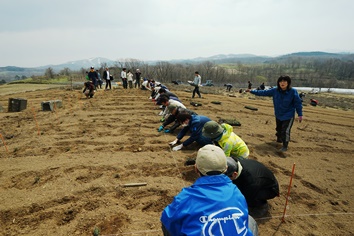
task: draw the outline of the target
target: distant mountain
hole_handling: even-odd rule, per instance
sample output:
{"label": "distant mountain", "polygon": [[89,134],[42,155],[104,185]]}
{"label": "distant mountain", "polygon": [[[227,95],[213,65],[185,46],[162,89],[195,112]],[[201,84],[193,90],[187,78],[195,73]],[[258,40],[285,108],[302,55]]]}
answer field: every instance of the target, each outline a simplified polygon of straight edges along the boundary
{"label": "distant mountain", "polygon": [[[237,63],[247,64],[264,63],[277,63],[286,60],[290,60],[293,58],[317,58],[325,60],[332,58],[348,61],[354,61],[354,54],[346,53],[332,53],[313,51],[315,52],[301,52],[293,53],[276,57],[260,56],[249,54],[220,54],[208,57],[199,57],[191,59],[170,60],[169,63],[200,63],[206,61],[212,62],[216,64]],[[72,61],[57,65],[48,65],[32,68],[17,67],[15,66],[0,67],[0,80],[4,79],[8,81],[14,80],[16,76],[24,76],[29,77],[33,75],[43,75],[46,69],[50,67],[57,73],[63,69],[68,68],[73,71],[78,71],[82,68],[89,70],[90,67],[100,68],[103,63],[113,67],[115,61],[105,58],[97,57],[94,58]],[[145,61],[145,63],[152,65],[156,64],[159,61]]]}
{"label": "distant mountain", "polygon": [[82,60],[72,61],[57,65],[48,65],[39,67],[37,68],[46,69],[50,67],[54,69],[53,70],[58,72],[64,68],[68,68],[75,71],[79,70],[82,68],[84,68],[88,70],[92,66],[96,68],[100,68],[103,63],[105,63],[109,66],[113,65],[114,63],[114,61],[109,59],[100,57],[95,57],[97,58],[84,59]]}
{"label": "distant mountain", "polygon": [[251,58],[260,57],[252,54],[223,54],[219,54],[209,57],[199,57],[191,60],[205,61],[206,60],[222,60],[232,58]]}
{"label": "distant mountain", "polygon": [[314,59],[314,58],[322,60],[335,59],[339,59],[345,61],[354,60],[354,54],[344,53],[331,53],[325,52],[315,51],[313,52],[301,52],[293,53],[276,57],[275,58],[271,58],[264,63],[268,63],[279,62],[286,60],[299,59],[305,59],[303,60],[310,59]]}
{"label": "distant mountain", "polygon": [[331,53],[316,51],[312,52],[300,52],[284,55],[279,57],[279,58],[292,57],[314,57],[331,58],[341,58],[346,54],[340,53]]}
{"label": "distant mountain", "polygon": [[187,59],[173,60],[169,61],[172,63],[199,63],[205,61],[210,61],[218,64],[231,63],[235,63],[239,62],[244,63],[260,63],[272,57],[263,56],[259,56],[251,54],[219,54],[209,57],[199,57],[191,59]]}

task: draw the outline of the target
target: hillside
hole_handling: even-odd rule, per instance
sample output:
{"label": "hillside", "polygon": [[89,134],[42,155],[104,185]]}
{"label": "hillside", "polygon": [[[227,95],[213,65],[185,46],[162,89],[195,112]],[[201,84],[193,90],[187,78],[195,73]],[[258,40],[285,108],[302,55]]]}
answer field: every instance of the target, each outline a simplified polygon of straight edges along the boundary
{"label": "hillside", "polygon": [[[184,166],[185,161],[196,156],[198,145],[193,145],[182,151],[172,152],[168,143],[175,139],[175,134],[157,133],[160,123],[159,108],[148,99],[149,93],[138,89],[126,90],[119,87],[111,91],[99,90],[94,99],[85,99],[80,90],[56,88],[6,94],[0,93],[0,103],[6,112],[9,97],[27,98],[28,106],[26,110],[16,113],[0,112],[0,131],[6,144],[0,143],[0,219],[3,235],[91,235],[95,228],[100,229],[101,235],[162,235],[159,218],[163,209],[183,187],[191,185],[197,177],[192,166]],[[201,88],[203,98],[192,100],[190,86],[167,85],[176,93],[187,107],[214,120],[235,118],[242,123],[233,129],[248,145],[251,153],[249,158],[258,160],[271,169],[279,181],[281,196],[270,201],[269,214],[264,217],[256,217],[261,235],[353,235],[354,204],[351,200],[354,193],[352,177],[353,155],[354,114],[352,110],[345,111],[326,107],[314,107],[305,102],[303,123],[294,123],[289,151],[284,155],[277,152],[279,147],[275,140],[275,124],[272,101],[268,98],[258,98],[249,94],[229,93],[213,88]],[[41,101],[61,99],[64,106],[52,112],[40,111]],[[281,223],[292,168],[295,163],[295,169],[285,221]],[[124,184],[146,182],[146,186],[127,188]],[[190,101],[201,103],[200,107],[191,107]],[[248,110],[245,106],[257,107],[258,111]],[[222,104],[212,104],[218,100]]]}

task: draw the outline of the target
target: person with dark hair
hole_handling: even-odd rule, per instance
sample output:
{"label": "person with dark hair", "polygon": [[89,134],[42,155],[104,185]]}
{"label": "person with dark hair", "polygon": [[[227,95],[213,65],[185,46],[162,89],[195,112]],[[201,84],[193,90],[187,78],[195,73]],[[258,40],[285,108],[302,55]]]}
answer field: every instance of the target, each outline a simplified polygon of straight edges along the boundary
{"label": "person with dark hair", "polygon": [[[188,109],[186,109],[172,104],[167,107],[169,114],[167,118],[163,123],[158,129],[158,132],[160,132],[164,130],[165,133],[173,133],[175,129],[179,127],[181,125],[176,118],[178,114],[187,113],[191,114],[192,115],[196,115],[198,114],[193,111]],[[166,129],[166,126],[170,124],[175,121],[175,123],[168,129]]]}
{"label": "person with dark hair", "polygon": [[96,70],[97,75],[98,79],[98,86],[101,90],[102,88],[102,86],[103,82],[100,74],[98,70]]}
{"label": "person with dark hair", "polygon": [[104,72],[103,73],[103,78],[106,82],[105,90],[109,89],[108,88],[108,86],[110,90],[111,88],[111,76],[109,70],[109,69],[110,68],[106,67]]}
{"label": "person with dark hair", "polygon": [[227,162],[225,154],[219,147],[212,145],[206,145],[198,150],[196,159],[195,170],[199,177],[192,186],[184,188],[163,211],[161,217],[163,236],[179,236],[186,235],[190,236],[213,235],[237,236],[241,235],[246,236],[258,236],[258,226],[254,219],[249,215],[245,198],[239,190],[224,173],[227,169]]}
{"label": "person with dark hair", "polygon": [[127,79],[130,90],[131,89],[133,88],[133,73],[129,70],[128,69],[127,75]]}
{"label": "person with dark hair", "polygon": [[160,95],[159,91],[161,90],[159,89],[164,89],[168,91],[168,90],[167,86],[164,85],[159,82],[155,82],[155,86],[153,90],[151,95],[152,99],[156,99],[154,100],[158,99],[158,98]]}
{"label": "person with dark hair", "polygon": [[305,95],[304,91],[303,93],[302,91],[299,95],[300,98],[302,102],[303,102]]}
{"label": "person with dark hair", "polygon": [[233,86],[232,84],[228,83],[229,84],[224,84],[224,86],[225,86],[227,91],[230,92],[231,92],[231,90]]}
{"label": "person with dark hair", "polygon": [[201,95],[199,90],[199,86],[201,86],[201,76],[200,76],[198,71],[195,72],[195,77],[193,81],[193,83],[194,87],[195,87],[193,91],[192,98],[196,97],[195,96],[195,94],[196,92],[199,97],[200,99],[201,97]]}
{"label": "person with dark hair", "polygon": [[164,111],[162,111],[160,115],[162,115],[164,119],[165,118],[169,115],[169,111],[167,107],[170,105],[174,105],[178,107],[186,108],[182,103],[176,100],[172,99],[171,99],[166,95],[162,95],[159,100],[164,109]]}
{"label": "person with dark hair", "polygon": [[135,85],[134,83],[135,88],[140,88],[141,73],[139,69],[136,69],[135,76]]}
{"label": "person with dark hair", "polygon": [[227,163],[228,167],[226,173],[225,173],[232,181],[238,188],[244,196],[247,202],[249,208],[249,212],[253,217],[256,213],[262,213],[262,210],[266,209],[265,214],[268,209],[268,205],[267,200],[272,199],[279,196],[279,185],[277,180],[272,171],[263,164],[255,160],[249,159],[241,159],[233,157],[227,157]]}
{"label": "person with dark hair", "polygon": [[166,96],[170,99],[171,99],[181,102],[177,96],[178,95],[176,95],[168,90],[164,89],[165,88],[160,88],[158,92],[158,96],[155,97],[155,104],[157,105],[161,105],[160,98],[162,96]]}
{"label": "person with dark hair", "polygon": [[94,88],[95,90],[98,84],[98,77],[97,73],[94,69],[94,67],[91,67],[89,72],[88,73],[89,80],[92,81],[92,82],[94,86]]}
{"label": "person with dark hair", "polygon": [[271,89],[265,90],[246,90],[246,91],[258,96],[269,96],[273,97],[273,101],[274,109],[276,120],[276,130],[277,142],[284,144],[279,151],[284,152],[288,150],[288,146],[290,139],[290,133],[295,117],[295,110],[298,115],[299,122],[303,121],[302,103],[297,90],[291,87],[291,78],[288,76],[280,76],[277,81],[277,87]]}
{"label": "person with dark hair", "polygon": [[171,96],[174,97],[178,99],[178,96],[167,89],[163,88],[160,88],[158,92],[160,95],[165,94],[169,96],[170,98]]}
{"label": "person with dark hair", "polygon": [[151,80],[148,85],[150,89],[149,90],[151,91],[151,95],[150,95],[149,99],[154,99],[155,94],[156,92],[155,93],[156,82],[155,80]]}
{"label": "person with dark hair", "polygon": [[151,92],[150,84],[151,80],[147,79],[143,79],[145,80],[143,81],[141,86],[141,90],[150,90]]}
{"label": "person with dark hair", "polygon": [[252,84],[249,80],[248,82],[248,89],[251,89],[252,88]]}
{"label": "person with dark hair", "polygon": [[260,90],[265,90],[265,86],[264,81],[259,87]]}
{"label": "person with dark hair", "polygon": [[125,89],[129,88],[128,87],[127,77],[126,68],[123,68],[121,72],[121,78],[124,90]]}
{"label": "person with dark hair", "polygon": [[83,92],[87,98],[91,98],[93,97],[95,93],[95,89],[94,85],[92,81],[88,81],[84,83],[84,87]]}
{"label": "person with dark hair", "polygon": [[205,116],[197,115],[192,115],[188,113],[181,113],[176,116],[176,118],[183,128],[179,133],[174,141],[168,143],[172,146],[180,142],[181,139],[186,135],[189,130],[190,132],[190,137],[181,144],[176,146],[172,148],[173,151],[177,151],[195,142],[202,146],[209,144],[213,144],[211,139],[203,136],[202,134],[202,130],[205,123],[211,120],[211,119]]}

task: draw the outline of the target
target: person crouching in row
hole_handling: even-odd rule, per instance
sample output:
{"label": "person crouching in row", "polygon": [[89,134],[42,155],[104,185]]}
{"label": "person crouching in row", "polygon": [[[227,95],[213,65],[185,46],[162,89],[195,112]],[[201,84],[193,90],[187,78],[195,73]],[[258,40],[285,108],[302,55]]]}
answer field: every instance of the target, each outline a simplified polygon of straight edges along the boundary
{"label": "person crouching in row", "polygon": [[87,98],[92,98],[94,96],[95,92],[95,87],[92,81],[88,81],[84,83],[84,87],[83,92]]}

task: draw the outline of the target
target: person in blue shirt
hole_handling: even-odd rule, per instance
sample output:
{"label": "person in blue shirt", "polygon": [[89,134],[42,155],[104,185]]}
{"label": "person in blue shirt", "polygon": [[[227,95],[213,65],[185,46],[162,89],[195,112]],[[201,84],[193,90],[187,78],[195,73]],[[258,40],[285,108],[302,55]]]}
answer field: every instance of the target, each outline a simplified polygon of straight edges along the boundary
{"label": "person in blue shirt", "polygon": [[197,115],[192,115],[189,113],[181,113],[176,116],[177,121],[180,123],[183,128],[179,133],[174,141],[168,143],[172,146],[180,142],[181,139],[186,135],[189,130],[190,132],[190,137],[181,144],[176,146],[172,148],[173,151],[177,151],[191,144],[195,141],[196,142],[200,145],[203,146],[209,144],[213,144],[212,139],[203,136],[202,133],[203,128],[205,123],[209,121],[211,121],[211,119],[205,116]]}
{"label": "person in blue shirt", "polygon": [[301,122],[303,118],[302,109],[302,103],[297,90],[291,87],[291,78],[288,76],[280,76],[277,81],[277,87],[272,88],[267,90],[246,90],[246,91],[258,96],[269,96],[273,97],[273,101],[274,109],[276,120],[276,130],[277,142],[284,144],[279,151],[284,152],[288,150],[288,144],[290,140],[290,133],[295,117],[295,110],[298,115],[299,122]]}
{"label": "person in blue shirt", "polygon": [[213,145],[206,145],[198,150],[195,167],[195,170],[199,177],[192,186],[184,188],[163,211],[161,216],[162,230],[165,236],[194,236],[231,235],[235,236],[240,235],[258,235],[258,228],[253,218],[248,215],[247,203],[244,197],[240,191],[224,173],[227,169],[227,162],[226,157],[223,151],[220,147]]}

